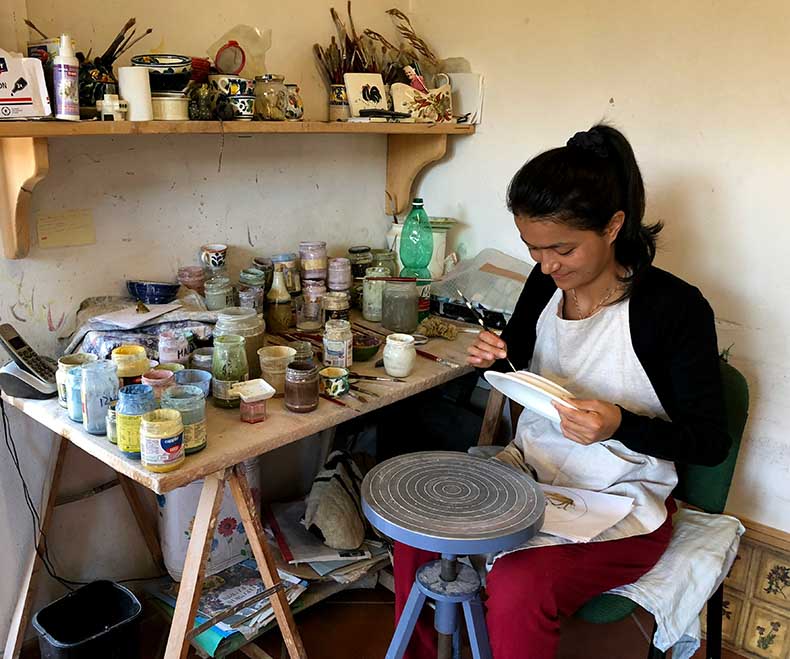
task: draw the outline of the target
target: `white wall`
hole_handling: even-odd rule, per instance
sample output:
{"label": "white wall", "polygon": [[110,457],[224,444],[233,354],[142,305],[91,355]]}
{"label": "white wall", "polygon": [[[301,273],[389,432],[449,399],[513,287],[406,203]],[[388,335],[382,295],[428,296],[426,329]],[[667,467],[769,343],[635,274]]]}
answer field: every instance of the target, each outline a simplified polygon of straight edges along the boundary
{"label": "white wall", "polygon": [[[784,334],[790,315],[786,308],[790,267],[782,252],[790,232],[782,223],[782,192],[788,173],[788,87],[785,83],[790,7],[776,0],[757,4],[605,1],[549,2],[410,0],[401,4],[443,57],[463,55],[486,77],[485,121],[475,136],[451,140],[450,154],[420,180],[430,214],[455,216],[465,223],[455,242],[467,255],[489,245],[526,259],[503,203],[508,180],[523,161],[604,117],[623,129],[633,142],[648,187],[648,216],[667,222],[659,263],[700,286],[718,312],[722,347],[734,342],[734,363],[746,373],[752,388],[752,415],[729,504],[732,512],[790,531],[789,491],[790,445],[782,421],[789,390],[790,347]],[[294,247],[299,239],[323,235],[338,252],[353,242],[383,243],[384,139],[375,137],[226,137],[221,172],[217,173],[219,137],[51,139],[51,173],[34,193],[34,213],[89,207],[95,212],[98,245],[47,252],[34,247],[28,260],[0,262],[0,318],[10,320],[10,306],[30,320],[16,325],[40,350],[54,352],[56,333],[47,329],[47,309],[67,326],[79,301],[87,295],[121,292],[125,276],[172,277],[178,265],[192,261],[201,242],[222,240],[233,245],[232,267],[237,268],[250,256]],[[268,67],[302,84],[308,117],[325,118],[324,91],[314,67],[310,45],[331,35],[328,2],[245,4],[141,1],[131,11],[124,3],[62,3],[51,0],[27,0],[28,16],[48,33],[70,30],[81,48],[102,48],[130,13],[157,31],[146,45],[161,51],[199,53],[226,28],[244,21],[275,29]],[[73,577],[129,577],[153,569],[117,490],[57,511],[53,539],[63,572]],[[32,532],[8,460],[0,460],[0,528],[10,529],[0,544],[4,560],[0,617],[7,617]],[[50,438],[22,420],[15,426],[29,483],[40,493]],[[72,491],[107,479],[105,468],[73,451],[68,472]],[[394,2],[355,2],[356,22],[393,35],[384,11]],[[76,516],[88,540],[73,548],[65,531]],[[58,591],[48,583],[43,598]],[[247,243],[248,224],[254,247]]]}

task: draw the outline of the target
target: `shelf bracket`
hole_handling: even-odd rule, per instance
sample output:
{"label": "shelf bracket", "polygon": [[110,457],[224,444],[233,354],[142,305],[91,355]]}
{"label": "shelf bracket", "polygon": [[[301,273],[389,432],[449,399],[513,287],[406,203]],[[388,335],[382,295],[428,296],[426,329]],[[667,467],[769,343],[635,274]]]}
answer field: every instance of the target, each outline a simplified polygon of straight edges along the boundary
{"label": "shelf bracket", "polygon": [[47,175],[49,167],[48,152],[48,142],[46,138],[13,137],[0,139],[0,233],[5,257],[11,259],[21,259],[28,255],[30,247],[31,203],[33,188]]}
{"label": "shelf bracket", "polygon": [[388,139],[387,172],[386,185],[388,214],[396,213],[400,214],[408,208],[411,201],[411,191],[415,178],[427,165],[440,159],[445,155],[447,146],[447,134],[389,134]]}

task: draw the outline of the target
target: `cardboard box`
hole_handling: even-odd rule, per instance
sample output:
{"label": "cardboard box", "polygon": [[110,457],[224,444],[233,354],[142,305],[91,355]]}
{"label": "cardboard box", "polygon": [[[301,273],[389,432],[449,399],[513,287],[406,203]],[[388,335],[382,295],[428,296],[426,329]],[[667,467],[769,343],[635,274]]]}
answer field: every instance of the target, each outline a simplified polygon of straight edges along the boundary
{"label": "cardboard box", "polygon": [[41,61],[36,58],[26,57],[0,49],[0,120],[6,120],[47,117],[52,113]]}

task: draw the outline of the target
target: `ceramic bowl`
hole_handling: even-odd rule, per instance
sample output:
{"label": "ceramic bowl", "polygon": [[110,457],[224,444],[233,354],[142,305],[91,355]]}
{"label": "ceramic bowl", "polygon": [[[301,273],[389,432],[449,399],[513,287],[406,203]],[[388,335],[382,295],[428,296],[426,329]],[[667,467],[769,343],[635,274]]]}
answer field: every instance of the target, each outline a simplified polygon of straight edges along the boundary
{"label": "ceramic bowl", "polygon": [[139,300],[146,304],[165,304],[171,302],[176,298],[180,285],[177,283],[172,283],[136,280],[128,280],[126,284],[128,292],[134,299]]}
{"label": "ceramic bowl", "polygon": [[206,371],[195,369],[185,369],[176,372],[174,376],[176,384],[181,385],[189,385],[198,386],[207,398],[209,396],[212,374]]}
{"label": "ceramic bowl", "polygon": [[369,336],[355,335],[353,341],[353,359],[355,362],[360,361],[367,361],[373,358],[377,353],[381,345],[381,340],[375,337]]}
{"label": "ceramic bowl", "polygon": [[184,55],[166,54],[145,54],[136,56],[131,59],[132,65],[146,68],[150,75],[151,92],[172,91],[180,91],[184,89],[191,78],[192,70],[192,58]]}
{"label": "ceramic bowl", "polygon": [[241,95],[254,95],[254,81],[244,78],[238,76],[222,74],[212,74],[208,76],[209,84],[209,90],[232,96]]}
{"label": "ceramic bowl", "polygon": [[254,113],[255,95],[228,95],[228,101],[233,111],[233,117],[235,120],[252,121]]}
{"label": "ceramic bowl", "polygon": [[341,367],[327,367],[319,371],[319,377],[322,392],[328,396],[334,398],[344,395],[349,392],[349,370]]}

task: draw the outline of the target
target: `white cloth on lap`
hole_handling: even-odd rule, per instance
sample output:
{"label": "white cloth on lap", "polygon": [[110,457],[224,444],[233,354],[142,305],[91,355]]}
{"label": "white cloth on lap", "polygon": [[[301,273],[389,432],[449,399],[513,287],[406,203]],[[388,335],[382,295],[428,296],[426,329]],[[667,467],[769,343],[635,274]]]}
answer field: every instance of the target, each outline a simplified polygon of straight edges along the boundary
{"label": "white cloth on lap", "polygon": [[705,604],[723,581],[733,564],[744,528],[737,518],[725,515],[714,515],[681,508],[673,518],[673,533],[668,548],[653,568],[635,583],[613,589],[609,593],[627,597],[652,614],[658,623],[653,643],[662,652],[673,648],[672,659],[688,659],[699,649],[701,633],[699,615]]}

